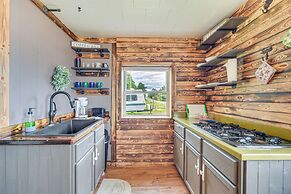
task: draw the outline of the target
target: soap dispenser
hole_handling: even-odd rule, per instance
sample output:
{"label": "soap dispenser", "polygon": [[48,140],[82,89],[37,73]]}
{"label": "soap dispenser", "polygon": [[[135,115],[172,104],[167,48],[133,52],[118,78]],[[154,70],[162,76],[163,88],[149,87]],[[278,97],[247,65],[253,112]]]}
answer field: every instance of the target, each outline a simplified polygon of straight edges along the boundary
{"label": "soap dispenser", "polygon": [[32,110],[36,108],[29,108],[29,110],[26,117],[25,122],[25,131],[28,132],[32,132],[36,130],[35,117],[32,111]]}

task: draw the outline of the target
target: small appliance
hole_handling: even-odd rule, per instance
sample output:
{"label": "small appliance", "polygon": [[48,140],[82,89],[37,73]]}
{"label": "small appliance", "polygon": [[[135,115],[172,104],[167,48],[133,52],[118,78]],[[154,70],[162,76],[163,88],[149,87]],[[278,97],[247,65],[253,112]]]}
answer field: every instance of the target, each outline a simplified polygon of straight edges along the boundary
{"label": "small appliance", "polygon": [[106,112],[105,108],[92,108],[92,114],[93,116],[98,117],[104,118],[105,116],[105,110]]}
{"label": "small appliance", "polygon": [[88,116],[86,108],[88,104],[88,98],[84,97],[80,97],[76,99],[75,102],[75,117],[78,118],[87,118]]}

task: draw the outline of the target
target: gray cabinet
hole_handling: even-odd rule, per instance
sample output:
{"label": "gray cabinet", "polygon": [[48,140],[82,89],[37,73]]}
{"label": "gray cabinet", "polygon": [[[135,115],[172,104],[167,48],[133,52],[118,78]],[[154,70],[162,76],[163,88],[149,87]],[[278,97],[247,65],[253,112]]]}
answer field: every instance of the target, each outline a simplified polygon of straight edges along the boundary
{"label": "gray cabinet", "polygon": [[75,166],[76,170],[76,180],[75,184],[76,188],[76,194],[88,194],[93,193],[94,189],[94,172],[93,168],[94,156],[94,152],[93,148],[92,148]]}
{"label": "gray cabinet", "polygon": [[190,144],[186,142],[185,145],[185,164],[184,179],[187,186],[189,190],[192,194],[200,194],[201,186],[200,166],[201,162],[201,156]]}
{"label": "gray cabinet", "polygon": [[201,174],[202,180],[202,193],[205,194],[236,194],[237,192],[237,187],[234,185],[222,174],[204,158],[203,158]]}
{"label": "gray cabinet", "polygon": [[174,135],[174,162],[178,171],[183,178],[184,166],[184,140],[179,134],[175,132]]}
{"label": "gray cabinet", "polygon": [[94,148],[95,156],[94,161],[95,159],[94,166],[94,174],[95,172],[94,179],[94,186],[96,187],[105,169],[105,138],[104,136],[96,143]]}
{"label": "gray cabinet", "polygon": [[93,193],[95,187],[104,171],[105,163],[104,126],[102,125],[95,130],[84,137],[74,144],[54,145],[0,145],[0,193],[3,194],[88,194]]}

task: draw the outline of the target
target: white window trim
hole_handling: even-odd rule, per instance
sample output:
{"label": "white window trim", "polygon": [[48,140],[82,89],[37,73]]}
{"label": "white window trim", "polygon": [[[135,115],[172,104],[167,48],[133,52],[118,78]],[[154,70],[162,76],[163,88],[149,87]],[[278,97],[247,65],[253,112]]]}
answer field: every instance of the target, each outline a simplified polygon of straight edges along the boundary
{"label": "white window trim", "polygon": [[[157,118],[166,119],[172,118],[172,71],[171,67],[159,66],[141,66],[137,67],[130,66],[126,67],[122,67],[121,72],[121,118]],[[125,76],[124,72],[127,71],[152,71],[168,71],[167,82],[168,86],[167,91],[168,91],[167,100],[167,115],[133,115],[135,116],[126,115],[125,109],[126,103],[125,98],[126,100],[125,83]]]}

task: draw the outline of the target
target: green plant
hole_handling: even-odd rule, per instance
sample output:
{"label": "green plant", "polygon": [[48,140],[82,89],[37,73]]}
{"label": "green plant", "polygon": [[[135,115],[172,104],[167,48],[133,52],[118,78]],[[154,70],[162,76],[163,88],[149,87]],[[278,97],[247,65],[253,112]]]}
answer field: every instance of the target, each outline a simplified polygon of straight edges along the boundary
{"label": "green plant", "polygon": [[63,66],[57,66],[54,70],[52,78],[52,82],[51,83],[55,91],[63,91],[69,86],[71,79],[70,81],[70,76],[71,76],[70,72],[68,68]]}
{"label": "green plant", "polygon": [[286,37],[284,37],[282,43],[283,41],[283,43],[287,48],[291,48],[291,28],[290,28],[287,33]]}

